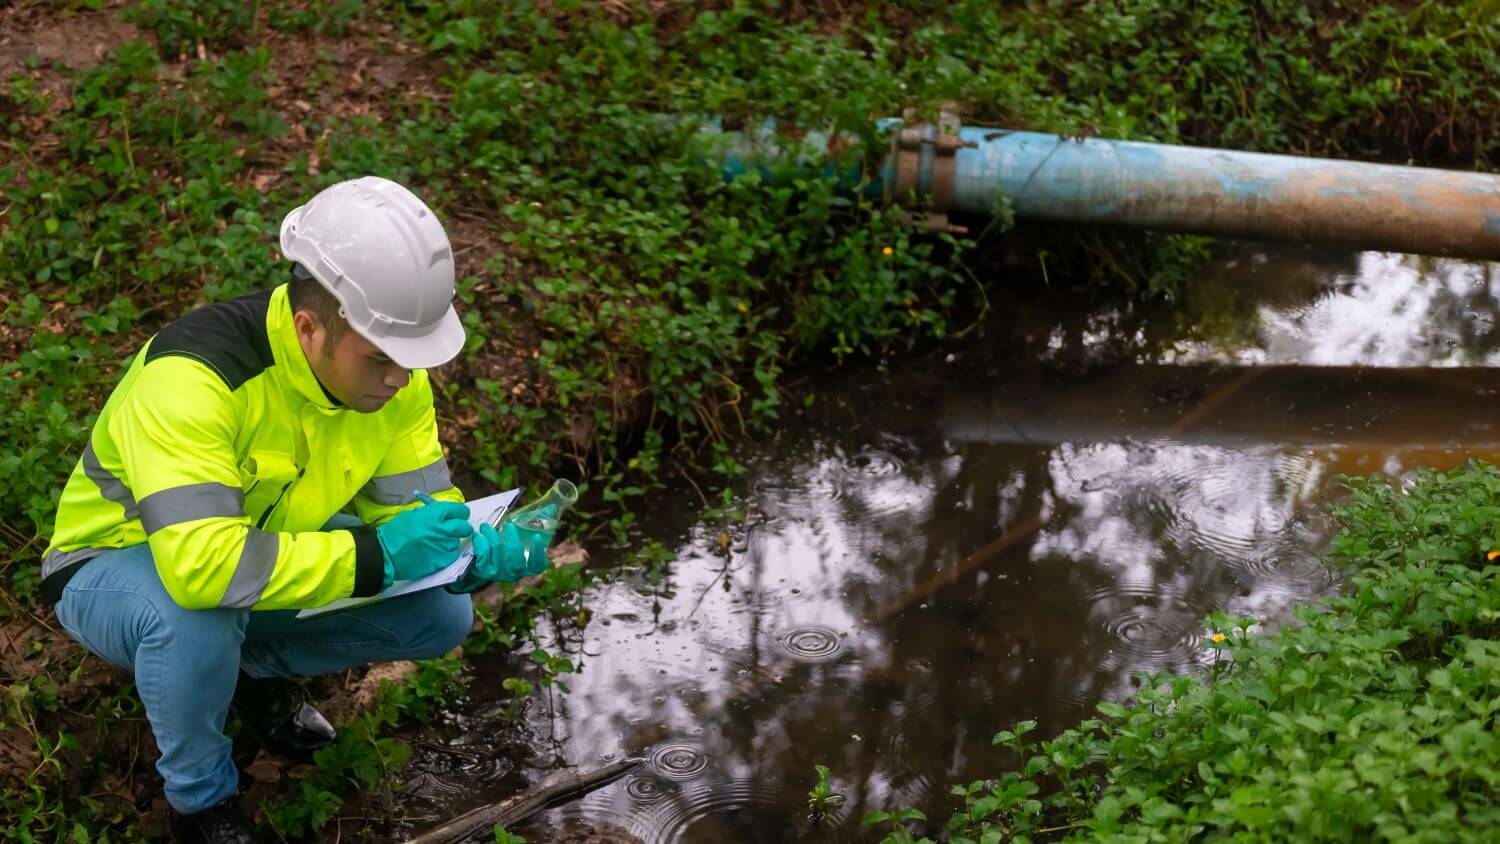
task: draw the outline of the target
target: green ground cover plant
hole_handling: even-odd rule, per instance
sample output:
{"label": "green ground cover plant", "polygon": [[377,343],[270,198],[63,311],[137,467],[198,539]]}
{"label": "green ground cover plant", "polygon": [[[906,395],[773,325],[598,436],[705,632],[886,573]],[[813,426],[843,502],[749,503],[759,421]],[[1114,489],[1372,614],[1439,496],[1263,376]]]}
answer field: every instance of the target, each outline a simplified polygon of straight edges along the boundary
{"label": "green ground cover plant", "polygon": [[808,793],[809,822],[814,826],[818,825],[834,810],[843,805],[846,799],[844,795],[834,791],[828,780],[830,769],[826,766],[819,764],[814,766],[817,779]]}
{"label": "green ground cover plant", "polygon": [[[952,789],[964,805],[944,826],[950,842],[1017,841],[1066,832],[1068,840],[1147,842],[1209,838],[1240,841],[1486,841],[1500,822],[1500,743],[1494,729],[1500,710],[1500,570],[1491,556],[1500,546],[1500,469],[1478,462],[1450,473],[1419,471],[1406,485],[1378,478],[1350,478],[1350,499],[1335,511],[1343,526],[1332,545],[1332,562],[1348,574],[1347,595],[1300,611],[1295,621],[1267,634],[1254,619],[1212,616],[1208,646],[1222,655],[1208,677],[1150,676],[1132,702],[1099,704],[1099,715],[1046,741],[1026,737],[1036,724],[1026,721],[993,737],[1014,751],[1017,769]],[[886,841],[909,840],[904,826]],[[897,814],[877,813],[871,822],[886,822]]]}
{"label": "green ground cover plant", "polygon": [[[896,211],[841,195],[815,174],[785,183],[724,182],[692,142],[696,124],[661,115],[768,117],[870,137],[870,118],[956,99],[974,124],[1489,168],[1500,131],[1500,73],[1494,0],[1452,3],[1114,2],[790,4],[734,2],[675,5],[393,0],[365,3],[97,1],[0,9],[7,32],[128,22],[137,32],[83,65],[30,61],[0,81],[0,479],[9,494],[0,500],[0,621],[7,629],[0,745],[20,773],[0,794],[0,826],[19,841],[128,837],[149,791],[149,740],[110,744],[121,722],[141,723],[133,692],[70,649],[34,602],[55,499],[121,366],[147,336],[188,309],[281,281],[273,234],[283,212],[339,179],[375,172],[410,184],[445,217],[461,262],[460,304],[471,339],[463,357],[438,377],[442,435],[471,488],[539,483],[562,471],[587,479],[599,508],[588,529],[636,549],[639,563],[659,573],[670,554],[637,532],[629,507],[674,464],[732,474],[726,442],[776,424],[788,368],[900,350],[958,334],[982,318],[996,252],[1019,249],[1047,285],[1172,296],[1206,246],[1200,238],[996,225],[967,237],[934,236],[903,226]],[[314,834],[353,782],[366,789],[400,761],[384,733],[462,682],[463,671],[427,669],[427,692],[389,698],[349,745],[267,814],[267,826],[287,837]],[[568,566],[497,611],[471,647],[528,647],[546,674],[525,686],[551,693],[565,670],[532,638],[536,613],[587,618],[578,598],[589,571]]]}

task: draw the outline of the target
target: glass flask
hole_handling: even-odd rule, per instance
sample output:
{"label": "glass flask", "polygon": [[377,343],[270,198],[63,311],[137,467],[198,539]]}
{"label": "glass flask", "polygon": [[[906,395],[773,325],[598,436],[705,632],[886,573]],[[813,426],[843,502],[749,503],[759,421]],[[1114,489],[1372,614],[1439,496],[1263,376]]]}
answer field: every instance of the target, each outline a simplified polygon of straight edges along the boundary
{"label": "glass flask", "polygon": [[558,479],[543,495],[521,507],[506,513],[497,526],[503,538],[519,540],[529,563],[533,553],[543,553],[549,547],[563,514],[576,502],[578,493],[576,486],[566,479]]}

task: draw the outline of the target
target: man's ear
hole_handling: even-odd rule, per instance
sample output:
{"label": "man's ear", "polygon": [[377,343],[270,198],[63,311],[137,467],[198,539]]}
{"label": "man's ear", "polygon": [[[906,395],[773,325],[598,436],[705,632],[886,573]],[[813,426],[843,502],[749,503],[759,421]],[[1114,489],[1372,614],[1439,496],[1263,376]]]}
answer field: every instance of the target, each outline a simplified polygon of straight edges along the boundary
{"label": "man's ear", "polygon": [[323,335],[323,328],[317,315],[311,311],[303,309],[294,312],[294,325],[297,334],[305,347],[312,348],[320,348]]}

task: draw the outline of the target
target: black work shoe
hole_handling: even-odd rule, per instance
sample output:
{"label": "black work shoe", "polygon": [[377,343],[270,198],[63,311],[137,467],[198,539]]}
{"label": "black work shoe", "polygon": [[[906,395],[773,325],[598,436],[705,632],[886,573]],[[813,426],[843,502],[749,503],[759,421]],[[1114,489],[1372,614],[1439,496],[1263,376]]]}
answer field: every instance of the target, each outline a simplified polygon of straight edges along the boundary
{"label": "black work shoe", "polygon": [[233,796],[203,811],[190,814],[180,814],[173,810],[171,814],[171,827],[174,840],[180,844],[256,844],[261,840],[255,835],[253,827],[238,810]]}
{"label": "black work shoe", "polygon": [[250,735],[264,748],[297,761],[310,762],[315,751],[332,744],[336,736],[335,728],[319,711],[301,698],[297,684],[283,678],[256,679],[241,671],[232,706]]}

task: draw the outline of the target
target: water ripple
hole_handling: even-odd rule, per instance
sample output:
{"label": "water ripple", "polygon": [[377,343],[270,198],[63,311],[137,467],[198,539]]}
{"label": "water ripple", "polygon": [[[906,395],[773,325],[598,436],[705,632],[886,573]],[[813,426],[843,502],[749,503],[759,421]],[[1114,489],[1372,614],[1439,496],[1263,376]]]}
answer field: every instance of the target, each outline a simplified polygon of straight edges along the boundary
{"label": "water ripple", "polygon": [[674,782],[647,775],[633,777],[626,782],[624,790],[636,806],[643,807],[657,803],[667,799],[677,791],[678,787]]}
{"label": "water ripple", "polygon": [[892,703],[877,740],[886,768],[884,775],[891,789],[900,795],[901,800],[892,799],[894,804],[911,805],[941,791],[933,776],[935,757],[942,757],[951,742],[947,735],[940,741],[934,741],[935,730],[945,719],[939,708],[941,702],[936,689],[908,687],[903,699]]}
{"label": "water ripple", "polygon": [[832,629],[816,625],[803,625],[783,631],[777,638],[777,644],[788,654],[800,660],[810,662],[825,662],[834,660],[841,656],[847,648],[844,638]]}
{"label": "water ripple", "polygon": [[1202,611],[1195,611],[1188,603],[1165,601],[1161,596],[1123,593],[1100,597],[1089,609],[1089,625],[1109,640],[1110,649],[1101,662],[1101,668],[1117,671],[1157,670],[1190,666],[1201,659]]}
{"label": "water ripple", "polygon": [[1158,450],[1154,464],[1136,477],[1121,495],[1126,514],[1143,525],[1154,525],[1161,531],[1164,546],[1195,560],[1217,559],[1238,562],[1254,556],[1268,538],[1280,536],[1287,528],[1299,492],[1317,468],[1306,456],[1282,454],[1267,457],[1270,465],[1245,452],[1183,447]]}
{"label": "water ripple", "polygon": [[1321,558],[1320,550],[1325,531],[1316,526],[1308,519],[1296,517],[1262,549],[1237,561],[1232,571],[1233,577],[1258,591],[1277,591],[1299,596],[1309,596],[1323,592],[1332,585],[1333,577]]}
{"label": "water ripple", "polygon": [[846,473],[866,477],[884,477],[900,473],[904,467],[904,462],[896,456],[885,451],[865,450],[850,456],[845,462]]}
{"label": "water ripple", "polygon": [[910,503],[903,483],[892,488],[889,483],[902,479],[908,466],[901,458],[888,452],[876,450],[862,450],[846,457],[832,456],[813,475],[815,485],[820,488],[819,497],[826,496],[832,500],[850,502],[850,506],[856,507],[861,518],[875,518],[906,508]]}
{"label": "water ripple", "polygon": [[776,842],[802,839],[806,825],[799,817],[789,814],[789,807],[797,805],[778,790],[752,782],[737,781],[702,786],[680,794],[677,799],[660,804],[647,822],[652,834],[644,836],[648,842],[716,841],[753,842]]}
{"label": "water ripple", "polygon": [[512,766],[505,754],[495,753],[458,759],[456,763],[447,761],[455,757],[434,757],[422,767],[420,777],[421,785],[411,790],[431,800],[449,796],[471,796],[477,787],[497,783],[512,772]]}
{"label": "water ripple", "polygon": [[689,780],[703,773],[708,768],[708,760],[701,748],[683,744],[667,744],[656,748],[650,755],[649,764],[653,771],[663,777],[673,780]]}

